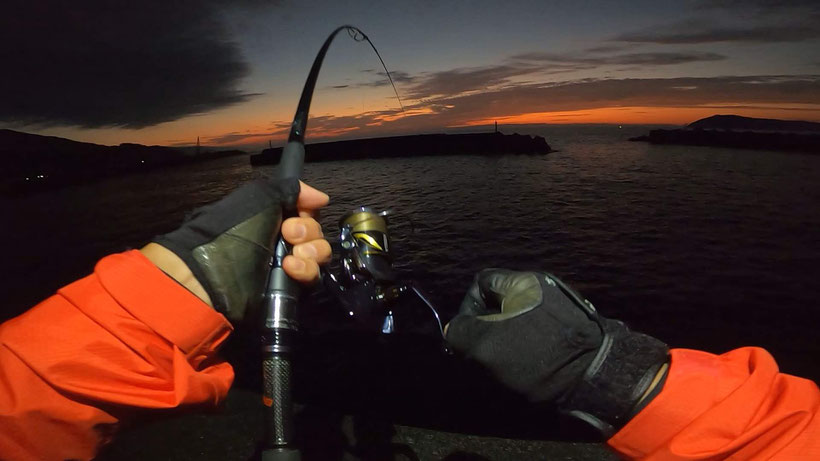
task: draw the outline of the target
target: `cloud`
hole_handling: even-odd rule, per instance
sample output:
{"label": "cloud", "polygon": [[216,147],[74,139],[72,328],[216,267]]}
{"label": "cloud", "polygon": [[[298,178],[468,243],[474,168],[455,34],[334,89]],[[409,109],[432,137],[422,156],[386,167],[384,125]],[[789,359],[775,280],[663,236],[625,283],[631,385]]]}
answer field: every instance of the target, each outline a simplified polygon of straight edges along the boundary
{"label": "cloud", "polygon": [[[267,132],[238,133],[234,132],[208,137],[204,139],[205,144],[214,145],[235,145],[254,142],[259,143],[272,139],[284,138],[289,130],[285,129],[275,130]],[[179,145],[191,145],[190,141],[182,141]]]}
{"label": "cloud", "polygon": [[529,53],[513,56],[513,58],[525,61],[536,61],[569,64],[587,65],[596,67],[607,65],[636,65],[645,66],[672,65],[695,62],[724,60],[725,56],[716,53],[706,52],[648,52],[644,53],[634,53],[610,56],[589,57],[544,53]]}
{"label": "cloud", "polygon": [[[558,112],[563,122],[582,115],[565,112],[608,108],[616,110],[632,107],[706,108],[719,110],[760,109],[786,109],[817,112],[820,105],[820,75],[765,75],[761,76],[734,76],[703,78],[686,77],[661,79],[584,79],[553,83],[508,83],[492,90],[471,92],[436,97],[441,88],[430,88],[434,94],[424,95],[418,102],[405,106],[408,115],[403,117],[399,109],[367,112],[360,114],[341,116],[328,115],[311,118],[308,124],[309,143],[326,137],[343,138],[356,138],[418,132],[441,132],[444,127],[465,125],[477,121],[537,113]],[[289,123],[280,121],[276,128],[264,136],[276,135],[283,137]],[[491,79],[498,78],[496,73],[489,72]],[[243,135],[247,142],[255,139]],[[554,116],[549,121],[558,121]]]}
{"label": "cloud", "polygon": [[[380,87],[389,85],[390,81],[387,76],[387,73],[383,71],[377,71],[373,69],[363,69],[362,73],[375,75],[377,78],[373,80],[353,85],[355,87]],[[417,78],[406,72],[398,70],[390,71],[390,76],[395,84],[404,83],[411,83]]]}
{"label": "cloud", "polygon": [[250,70],[223,23],[215,2],[149,0],[138,2],[113,2],[98,0],[78,2],[13,0],[10,5],[4,5],[0,21],[0,41],[6,47],[0,79],[0,121],[20,125],[141,128],[243,102],[255,95],[240,90],[240,83]]}
{"label": "cloud", "polygon": [[[403,71],[391,71],[390,74],[396,84],[402,86],[402,98],[416,99],[436,95],[452,95],[475,90],[483,90],[489,87],[509,82],[511,78],[540,72],[544,69],[542,65],[527,63],[511,63],[505,64],[479,67],[461,68],[435,72],[423,72],[416,75],[412,75]],[[377,79],[350,86],[352,87],[380,87],[390,85],[385,72],[370,69],[362,72],[377,75]]]}
{"label": "cloud", "polygon": [[612,39],[617,41],[640,43],[677,44],[695,44],[717,42],[751,42],[760,43],[797,42],[820,37],[820,27],[808,25],[762,25],[746,27],[706,27],[702,26],[690,27],[690,23],[686,22],[662,27],[654,27],[643,30],[621,34]]}
{"label": "cloud", "polygon": [[504,64],[492,66],[471,68],[462,68],[423,74],[413,80],[408,92],[408,97],[412,99],[426,98],[438,95],[453,95],[475,90],[484,90],[489,87],[506,83],[512,78],[534,73],[542,70],[541,66],[529,64]]}
{"label": "cloud", "polygon": [[514,55],[504,64],[483,67],[459,68],[410,76],[403,74],[404,94],[409,99],[427,99],[437,97],[449,97],[475,91],[485,91],[511,85],[520,85],[525,82],[519,81],[522,77],[552,75],[583,70],[590,70],[605,66],[650,66],[671,65],[695,62],[723,60],[725,56],[716,53],[690,52],[673,52],[636,53],[608,56],[592,56],[581,53],[576,55],[564,54],[538,53],[534,52]]}
{"label": "cloud", "polygon": [[820,38],[820,3],[815,0],[797,0],[785,2],[774,0],[701,0],[696,4],[695,15],[687,19],[665,24],[660,24],[634,31],[626,32],[613,37],[614,41],[637,43],[680,44],[692,44],[722,42],[773,43],[786,42],[799,42]]}
{"label": "cloud", "polygon": [[[574,54],[561,54],[534,52],[513,55],[502,64],[488,66],[457,68],[433,72],[424,72],[414,75],[401,71],[391,71],[391,75],[401,90],[402,99],[415,100],[454,96],[475,91],[487,91],[510,85],[520,85],[526,83],[521,80],[527,77],[541,77],[610,66],[630,66],[625,69],[637,70],[650,66],[662,66],[698,62],[714,61],[726,59],[724,55],[708,52],[670,52],[634,53],[606,56],[602,56],[588,51]],[[379,87],[390,85],[385,73],[369,69],[362,73],[379,76],[377,79],[352,85],[341,86],[337,88]],[[620,46],[598,47],[597,52],[625,48]]]}
{"label": "cloud", "polygon": [[440,123],[458,123],[490,116],[501,117],[541,112],[582,110],[598,108],[630,106],[663,107],[685,107],[723,104],[768,105],[774,104],[783,106],[812,104],[820,105],[820,75],[799,76],[752,76],[699,78],[689,77],[662,79],[589,79],[558,83],[511,86],[493,91],[434,99],[430,104],[432,108],[449,107],[446,111],[436,110]]}
{"label": "cloud", "polygon": [[806,13],[817,12],[820,8],[816,0],[791,0],[787,1],[777,0],[697,0],[696,5],[699,9],[708,10],[727,10],[731,12],[744,11],[751,11],[755,13],[768,14],[791,13],[795,11]]}
{"label": "cloud", "polygon": [[629,45],[602,45],[588,48],[583,51],[590,53],[610,53],[620,51],[630,47]]}
{"label": "cloud", "polygon": [[[352,135],[347,137],[361,137],[370,134],[376,135],[397,134],[407,133],[401,130],[411,129],[415,126],[413,121],[418,114],[413,110],[407,112],[408,116],[400,117],[402,113],[400,109],[389,109],[352,115],[338,116],[331,115],[311,116],[308,121],[307,143],[319,142],[328,137],[339,138],[348,133]],[[224,145],[256,147],[271,140],[276,144],[280,144],[286,139],[290,129],[290,122],[277,121],[272,123],[269,130],[246,132],[231,132],[204,138],[204,142],[209,145]],[[190,145],[190,141],[180,143],[180,145]]]}
{"label": "cloud", "polygon": [[[432,98],[446,98],[477,91],[491,91],[508,86],[518,86],[529,83],[523,79],[540,80],[547,76],[614,66],[618,70],[638,70],[653,66],[664,66],[700,62],[716,61],[726,59],[723,55],[710,52],[652,52],[605,55],[597,54],[609,51],[630,48],[631,44],[623,46],[604,46],[592,48],[583,52],[562,54],[537,52],[524,53],[511,56],[503,64],[475,67],[465,67],[433,72],[423,72],[415,75],[402,71],[391,71],[391,75],[399,88],[402,98],[408,100],[428,100]],[[365,82],[348,85],[340,85],[334,88],[380,87],[390,85],[385,72],[368,69],[362,73],[378,77]]]}

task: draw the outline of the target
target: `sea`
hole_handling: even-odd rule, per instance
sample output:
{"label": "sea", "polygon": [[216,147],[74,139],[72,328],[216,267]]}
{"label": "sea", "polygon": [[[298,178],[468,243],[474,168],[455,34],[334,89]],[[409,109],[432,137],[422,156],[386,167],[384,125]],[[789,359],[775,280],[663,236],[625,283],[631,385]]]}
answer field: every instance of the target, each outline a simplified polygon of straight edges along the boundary
{"label": "sea", "polygon": [[[435,156],[308,163],[303,180],[331,195],[331,203],[320,215],[327,237],[336,239],[338,218],[361,204],[389,211],[396,267],[426,290],[445,322],[453,317],[476,271],[489,267],[550,271],[581,292],[604,314],[677,347],[720,353],[743,346],[762,346],[775,356],[783,372],[820,380],[820,343],[817,339],[820,299],[820,155],[688,146],[660,146],[626,140],[653,127],[631,125],[521,125],[500,130],[544,136],[555,151],[545,155]],[[329,448],[311,459],[579,459],[611,459],[606,449],[583,438],[569,441],[552,433],[508,432],[441,421],[448,400],[458,400],[459,389],[447,385],[436,350],[435,328],[427,312],[397,319],[395,339],[351,325],[338,305],[316,293],[306,299],[313,304],[307,330],[327,332],[329,340],[314,335],[303,363],[321,363],[302,375],[314,384],[302,395],[315,426],[333,428],[315,443]],[[67,283],[91,272],[95,261],[104,255],[142,246],[156,235],[175,229],[191,209],[212,202],[246,181],[271,175],[274,167],[251,167],[246,157],[233,157],[3,199],[0,251],[5,261],[0,287],[4,298],[3,319],[19,314]],[[256,382],[250,377],[231,394],[226,409],[215,414],[173,415],[138,426],[109,448],[107,459],[246,459],[259,436]],[[401,384],[379,380],[400,370]],[[237,373],[255,374],[249,358]],[[229,350],[229,357],[243,356],[241,344]],[[367,402],[380,389],[382,401]]]}

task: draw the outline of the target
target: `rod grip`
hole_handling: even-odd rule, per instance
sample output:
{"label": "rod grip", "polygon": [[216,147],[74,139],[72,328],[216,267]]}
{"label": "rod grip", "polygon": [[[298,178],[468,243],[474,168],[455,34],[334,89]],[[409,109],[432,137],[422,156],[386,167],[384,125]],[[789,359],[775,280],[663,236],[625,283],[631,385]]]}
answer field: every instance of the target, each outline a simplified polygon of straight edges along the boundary
{"label": "rod grip", "polygon": [[302,174],[305,155],[305,148],[303,143],[298,141],[290,141],[284,147],[280,160],[278,172],[280,179],[300,178]]}
{"label": "rod grip", "polygon": [[292,370],[289,356],[279,354],[269,354],[263,361],[264,390],[263,401],[266,407],[266,416],[265,420],[267,433],[265,439],[269,448],[285,448],[293,443],[293,426],[291,388],[291,380]]}

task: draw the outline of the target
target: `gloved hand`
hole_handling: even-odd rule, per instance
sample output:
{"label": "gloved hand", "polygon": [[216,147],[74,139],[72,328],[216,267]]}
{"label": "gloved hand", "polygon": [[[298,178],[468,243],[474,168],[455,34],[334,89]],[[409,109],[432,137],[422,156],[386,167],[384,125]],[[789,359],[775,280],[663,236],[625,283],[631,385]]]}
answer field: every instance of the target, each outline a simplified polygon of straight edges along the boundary
{"label": "gloved hand", "polygon": [[518,272],[500,269],[486,269],[478,274],[463,301],[459,314],[447,325],[446,338],[455,351],[480,364],[504,385],[534,402],[556,404],[561,411],[590,423],[608,437],[621,427],[660,391],[667,367],[668,347],[650,336],[630,331],[623,323],[601,317],[590,303],[552,275],[538,272]]}
{"label": "gloved hand", "polygon": [[[260,180],[244,185],[218,201],[195,210],[177,230],[155,238],[153,243],[142,249],[144,254],[168,274],[234,322],[242,320],[247,310],[261,300],[275,240],[281,226],[284,239],[293,245],[293,255],[284,258],[283,267],[288,275],[299,281],[308,282],[318,279],[319,273],[318,264],[329,260],[331,252],[330,245],[323,237],[320,225],[312,216],[313,211],[328,204],[328,195],[295,180],[288,181]],[[300,216],[281,223],[284,198],[298,196],[296,203]],[[180,269],[175,260],[181,260],[190,272]]]}

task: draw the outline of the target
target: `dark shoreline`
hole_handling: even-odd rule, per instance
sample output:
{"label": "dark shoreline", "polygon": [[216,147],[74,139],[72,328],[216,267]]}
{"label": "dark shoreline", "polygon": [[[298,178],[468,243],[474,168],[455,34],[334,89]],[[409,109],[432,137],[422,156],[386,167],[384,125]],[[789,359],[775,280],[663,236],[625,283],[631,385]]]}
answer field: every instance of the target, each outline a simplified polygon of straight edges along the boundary
{"label": "dark shoreline", "polygon": [[[548,154],[553,151],[543,137],[515,134],[510,135],[497,132],[488,133],[444,134],[431,134],[373,138],[310,144],[306,146],[305,162],[317,162],[337,160],[376,158],[390,158],[410,156],[455,155]],[[281,156],[282,147],[264,149],[260,154],[251,155],[251,164],[255,166],[277,164]]]}
{"label": "dark shoreline", "polygon": [[630,138],[629,141],[644,142],[660,145],[684,145],[718,147],[764,150],[788,151],[820,154],[820,134],[805,134],[778,132],[741,131],[722,130],[684,129],[667,130],[663,129],[651,130],[648,135]]}
{"label": "dark shoreline", "polygon": [[175,148],[163,146],[151,146],[129,143],[111,146],[82,142],[51,136],[44,136],[0,128],[0,155],[5,161],[5,167],[0,173],[0,195],[14,196],[55,189],[67,186],[98,181],[109,178],[123,176],[228,157],[248,154],[238,150],[218,150],[206,147],[200,153],[200,148]]}

